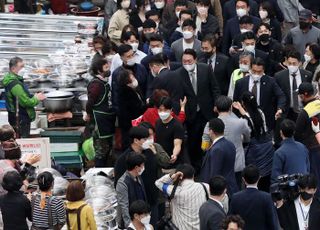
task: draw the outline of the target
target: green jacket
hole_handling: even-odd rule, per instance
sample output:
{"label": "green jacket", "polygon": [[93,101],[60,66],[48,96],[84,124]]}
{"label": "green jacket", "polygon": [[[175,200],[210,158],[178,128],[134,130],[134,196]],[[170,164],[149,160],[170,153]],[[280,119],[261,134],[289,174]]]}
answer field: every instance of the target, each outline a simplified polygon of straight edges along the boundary
{"label": "green jacket", "polygon": [[23,82],[23,78],[13,73],[10,72],[5,75],[3,80],[2,82],[4,86],[5,87],[9,85],[12,81],[16,80],[20,82],[22,84],[15,84],[9,92],[6,92],[6,101],[8,112],[13,112],[13,114],[16,110],[15,105],[15,97],[18,97],[19,101],[19,105],[25,109],[29,117],[32,121],[35,119],[35,111],[34,107],[39,103],[39,100],[34,96],[30,97],[28,93],[22,86]]}

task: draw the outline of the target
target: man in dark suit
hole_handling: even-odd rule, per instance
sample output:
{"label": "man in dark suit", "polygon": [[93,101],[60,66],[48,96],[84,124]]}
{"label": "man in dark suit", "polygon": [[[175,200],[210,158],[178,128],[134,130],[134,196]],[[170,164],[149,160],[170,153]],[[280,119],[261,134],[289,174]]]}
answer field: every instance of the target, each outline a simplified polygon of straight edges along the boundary
{"label": "man in dark suit", "polygon": [[213,176],[220,175],[226,178],[228,191],[229,196],[238,191],[237,183],[236,182],[234,169],[236,153],[236,149],[233,143],[224,138],[224,130],[225,126],[223,122],[220,118],[215,118],[209,121],[209,135],[213,142],[211,146],[207,151],[205,156],[203,162],[200,175],[201,181],[208,183]]}
{"label": "man in dark suit", "polygon": [[281,114],[285,111],[286,101],[285,95],[280,88],[276,82],[275,79],[264,74],[264,61],[260,58],[255,58],[252,62],[251,66],[250,75],[238,80],[236,83],[234,93],[233,100],[241,102],[242,93],[247,91],[251,91],[256,97],[257,103],[261,108],[265,115],[266,123],[269,131],[274,129],[275,119],[280,118]]}
{"label": "man in dark suit", "polygon": [[[226,2],[223,7],[223,18],[225,22],[234,17],[238,16],[237,11],[238,8],[240,8],[236,6],[236,3],[240,0],[230,0]],[[247,1],[247,0],[242,1],[245,3],[248,3],[249,14],[254,16],[259,17],[259,7],[256,1],[252,0]]]}
{"label": "man in dark suit", "polygon": [[299,181],[299,188],[301,193],[297,199],[287,201],[281,206],[282,201],[280,202],[280,206],[277,210],[281,227],[285,230],[296,230],[303,229],[314,230],[318,230],[320,226],[320,200],[315,195],[317,188],[317,182],[315,176],[311,175],[304,175]]}
{"label": "man in dark suit", "polygon": [[152,76],[153,74],[152,91],[156,89],[162,89],[166,90],[169,94],[173,102],[173,110],[177,115],[180,111],[180,99],[183,99],[184,95],[181,79],[179,76],[175,75],[173,71],[172,71],[168,68],[169,62],[167,56],[163,54],[158,54],[153,56],[150,60],[149,66]]}
{"label": "man in dark suit", "polygon": [[201,144],[203,131],[207,121],[213,118],[214,115],[213,110],[215,98],[220,95],[220,90],[212,69],[208,65],[201,63],[197,63],[197,53],[192,49],[187,49],[183,52],[182,61],[183,66],[174,72],[175,77],[181,78],[182,85],[184,92],[184,94],[187,98],[187,102],[185,111],[186,113],[186,123],[188,135],[188,151],[190,160],[198,173],[201,166],[202,156]]}
{"label": "man in dark suit", "polygon": [[296,121],[301,108],[302,108],[302,104],[299,99],[297,90],[299,86],[302,82],[310,82],[311,84],[312,78],[312,73],[298,67],[301,65],[301,56],[299,52],[293,51],[288,54],[287,61],[288,69],[280,71],[275,74],[275,78],[277,83],[285,94],[287,103],[286,104],[286,114],[287,118]]}
{"label": "man in dark suit", "polygon": [[260,178],[259,169],[253,165],[249,165],[243,170],[242,174],[243,180],[246,186],[246,189],[234,194],[231,199],[230,208],[229,212],[233,215],[240,215],[245,222],[245,226],[244,230],[278,230],[278,222],[276,209],[274,205],[270,194],[258,190],[257,185]]}
{"label": "man in dark suit", "polygon": [[227,95],[229,86],[230,79],[229,70],[228,72],[229,65],[228,67],[229,58],[221,53],[217,53],[217,47],[216,49],[217,42],[214,36],[210,35],[208,35],[202,40],[201,44],[202,54],[199,58],[199,62],[202,62],[208,64],[212,69],[219,85],[220,90],[222,95]]}
{"label": "man in dark suit", "polygon": [[236,15],[229,19],[228,20],[224,19],[226,22],[225,27],[223,32],[222,51],[223,53],[228,54],[229,49],[233,39],[235,38],[235,36],[241,33],[240,29],[239,20],[242,16],[249,15],[252,19],[252,21],[254,25],[254,30],[260,24],[261,20],[257,17],[250,15],[249,14],[249,9],[250,9],[249,5],[248,0],[236,0],[236,7],[237,15]]}
{"label": "man in dark suit", "polygon": [[226,192],[227,183],[224,177],[220,176],[214,176],[214,177],[210,179],[209,185],[210,189],[210,196],[207,202],[204,203],[201,207],[199,211],[200,225],[200,230],[219,230],[222,228],[220,228],[222,220],[226,217],[226,214],[223,208],[222,200],[224,199]]}

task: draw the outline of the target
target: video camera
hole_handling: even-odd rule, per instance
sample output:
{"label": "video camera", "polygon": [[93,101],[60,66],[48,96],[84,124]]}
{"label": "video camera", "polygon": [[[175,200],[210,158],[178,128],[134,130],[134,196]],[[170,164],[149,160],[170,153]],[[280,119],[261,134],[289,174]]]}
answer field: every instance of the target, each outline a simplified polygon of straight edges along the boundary
{"label": "video camera", "polygon": [[278,176],[277,181],[278,179],[278,182],[274,184],[271,185],[270,189],[272,198],[274,202],[277,201],[284,199],[282,200],[293,200],[297,198],[299,194],[299,185],[298,187],[299,182],[303,175],[304,174],[295,174],[289,175],[285,174],[285,175]]}

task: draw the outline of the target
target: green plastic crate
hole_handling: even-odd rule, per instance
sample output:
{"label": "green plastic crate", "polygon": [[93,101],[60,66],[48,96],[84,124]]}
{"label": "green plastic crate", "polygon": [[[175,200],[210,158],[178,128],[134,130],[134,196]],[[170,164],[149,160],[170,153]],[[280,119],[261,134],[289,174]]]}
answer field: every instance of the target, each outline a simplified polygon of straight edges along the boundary
{"label": "green plastic crate", "polygon": [[49,137],[50,139],[50,143],[82,143],[82,133],[79,131],[45,131],[40,133],[41,137]]}
{"label": "green plastic crate", "polygon": [[81,155],[83,154],[82,151],[78,151],[76,152],[57,152],[51,153],[51,157],[54,159],[57,164],[59,164],[68,169],[73,168],[82,168],[83,164],[82,158]]}

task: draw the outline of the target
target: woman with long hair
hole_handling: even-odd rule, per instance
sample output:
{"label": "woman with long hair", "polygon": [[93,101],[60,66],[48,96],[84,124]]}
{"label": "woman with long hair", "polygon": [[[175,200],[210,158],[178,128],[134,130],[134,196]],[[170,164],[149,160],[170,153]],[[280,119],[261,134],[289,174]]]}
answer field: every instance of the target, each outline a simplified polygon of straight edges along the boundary
{"label": "woman with long hair", "polygon": [[237,102],[233,102],[233,107],[239,111],[242,117],[248,120],[248,124],[251,129],[251,140],[247,149],[245,158],[246,165],[253,164],[259,168],[260,172],[261,178],[258,184],[259,189],[268,192],[270,185],[270,180],[272,165],[274,150],[272,140],[270,136],[267,131],[265,116],[263,112],[259,107],[257,103],[256,97],[250,92],[243,92],[241,103]]}

